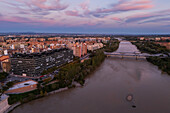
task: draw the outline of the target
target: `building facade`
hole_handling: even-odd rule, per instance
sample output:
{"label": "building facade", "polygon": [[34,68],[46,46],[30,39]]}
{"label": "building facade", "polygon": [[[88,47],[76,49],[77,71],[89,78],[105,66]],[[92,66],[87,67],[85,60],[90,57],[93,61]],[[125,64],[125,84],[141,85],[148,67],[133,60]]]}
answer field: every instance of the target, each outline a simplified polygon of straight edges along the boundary
{"label": "building facade", "polygon": [[90,51],[93,51],[98,49],[103,48],[103,44],[101,43],[96,43],[92,45],[87,45],[87,49]]}
{"label": "building facade", "polygon": [[11,65],[10,61],[9,56],[0,56],[0,71],[3,71],[9,73],[11,69]]}
{"label": "building facade", "polygon": [[59,66],[72,61],[74,56],[73,55],[73,51],[69,49],[65,48],[60,48],[62,49],[58,49],[47,51],[40,53],[22,54],[13,54],[11,58],[11,66],[13,74],[18,75],[33,77],[37,77],[41,76],[41,73],[45,70],[46,70],[55,66]]}
{"label": "building facade", "polygon": [[74,56],[80,57],[86,55],[87,53],[87,44],[85,43],[79,43],[81,44],[77,43],[79,44],[74,44],[74,46],[72,48]]}

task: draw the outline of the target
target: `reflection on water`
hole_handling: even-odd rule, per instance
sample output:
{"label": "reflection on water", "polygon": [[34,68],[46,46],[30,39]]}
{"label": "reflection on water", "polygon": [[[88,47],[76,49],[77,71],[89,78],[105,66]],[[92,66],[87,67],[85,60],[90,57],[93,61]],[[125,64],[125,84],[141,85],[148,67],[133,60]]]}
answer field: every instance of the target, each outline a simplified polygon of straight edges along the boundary
{"label": "reflection on water", "polygon": [[115,52],[139,52],[139,51],[136,46],[131,44],[130,42],[126,41],[121,41],[120,44],[119,49]]}
{"label": "reflection on water", "polygon": [[[126,59],[116,58],[107,58],[103,63],[97,70],[97,71],[90,76],[88,83],[84,87],[80,88],[76,88],[56,94],[39,99],[25,104],[15,109],[12,113],[170,113],[170,89],[169,91],[170,83],[170,77],[166,74],[161,74],[161,71],[155,66],[149,63],[145,60]],[[136,47],[135,47],[128,42],[122,42],[118,51],[122,51],[126,50],[131,52],[132,51],[136,51]],[[126,97],[129,94],[133,94],[133,102],[127,102]],[[134,106],[137,108],[131,108]]]}

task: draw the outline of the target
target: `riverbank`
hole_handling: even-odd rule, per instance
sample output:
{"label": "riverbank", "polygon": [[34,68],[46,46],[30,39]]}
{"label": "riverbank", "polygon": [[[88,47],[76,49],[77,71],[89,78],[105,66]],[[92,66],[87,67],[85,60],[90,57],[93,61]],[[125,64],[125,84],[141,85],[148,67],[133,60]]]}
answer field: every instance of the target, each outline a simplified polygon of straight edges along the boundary
{"label": "riverbank", "polygon": [[[10,113],[16,108],[22,105],[31,101],[35,100],[48,96],[58,93],[69,90],[70,89],[72,89],[67,87],[65,88],[61,88],[57,90],[55,90],[45,94],[46,95],[41,96],[43,95],[38,95],[32,100],[25,102],[18,102],[11,105],[10,106],[4,113]],[[73,83],[74,85],[75,86],[71,88],[73,88],[84,87],[82,85],[76,82]],[[88,83],[88,79],[86,79],[84,85],[86,85]]]}
{"label": "riverbank", "polygon": [[[52,91],[43,95],[36,95],[34,99],[27,101],[23,102],[25,101],[15,103],[11,105],[10,106],[4,113],[10,113],[11,112],[16,108],[22,105],[23,104],[27,103],[34,100],[42,98],[46,96],[48,96],[58,93],[71,89],[67,87],[65,88],[61,88],[57,90]],[[76,83],[74,83],[74,87],[75,85],[74,89],[76,87],[82,87],[80,84]]]}
{"label": "riverbank", "polygon": [[170,50],[168,49],[164,46],[162,46],[158,44],[151,42],[145,42],[139,41],[141,42],[132,42],[132,44],[136,45],[139,50],[144,53],[147,52],[145,53],[154,54],[158,54],[160,53],[168,55],[168,57],[166,58],[159,58],[162,56],[158,57],[152,57],[146,58],[148,62],[149,62],[157,66],[158,66],[158,68],[164,72],[166,72],[169,76],[170,74],[170,59],[169,54]]}
{"label": "riverbank", "polygon": [[10,107],[3,113],[9,113],[17,107],[21,105],[21,103],[19,102],[17,103],[16,103],[12,105],[10,105]]}

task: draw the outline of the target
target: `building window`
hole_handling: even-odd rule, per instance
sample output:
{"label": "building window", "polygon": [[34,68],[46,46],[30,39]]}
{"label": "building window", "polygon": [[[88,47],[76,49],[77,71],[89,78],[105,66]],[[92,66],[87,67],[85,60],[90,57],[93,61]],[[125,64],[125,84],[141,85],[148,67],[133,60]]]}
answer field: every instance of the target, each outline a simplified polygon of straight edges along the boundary
{"label": "building window", "polygon": [[18,63],[22,63],[22,61],[18,61]]}

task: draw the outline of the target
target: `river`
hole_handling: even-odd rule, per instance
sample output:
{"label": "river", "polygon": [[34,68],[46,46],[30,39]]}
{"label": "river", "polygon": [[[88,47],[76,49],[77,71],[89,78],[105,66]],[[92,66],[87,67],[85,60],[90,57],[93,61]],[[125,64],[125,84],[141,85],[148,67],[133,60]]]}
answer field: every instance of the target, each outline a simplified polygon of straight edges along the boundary
{"label": "river", "polygon": [[[155,66],[143,59],[137,60],[134,58],[123,58],[125,59],[117,58],[110,58],[105,59],[101,66],[92,74],[87,78],[87,83],[85,86],[72,89],[65,91],[52,95],[36,100],[30,102],[22,105],[13,110],[12,113],[170,113],[170,77],[166,74],[162,74],[160,70]],[[126,51],[131,52],[138,51],[136,47],[129,42],[122,41],[119,47],[118,52],[122,52]],[[130,102],[126,100],[128,94],[133,94],[133,100]],[[136,108],[131,107],[136,105]]]}

